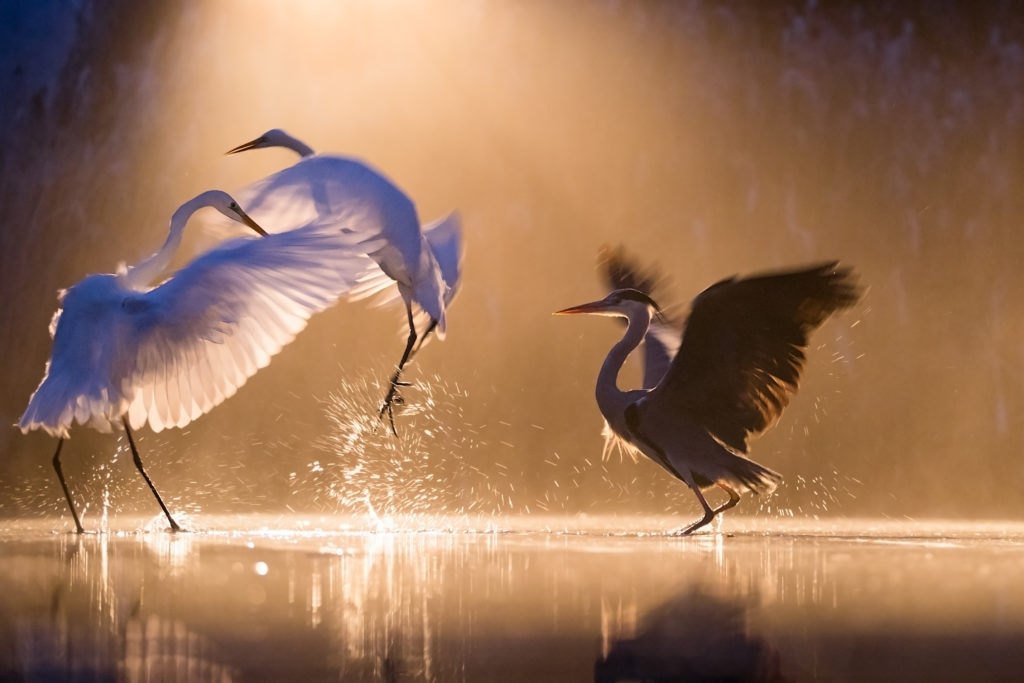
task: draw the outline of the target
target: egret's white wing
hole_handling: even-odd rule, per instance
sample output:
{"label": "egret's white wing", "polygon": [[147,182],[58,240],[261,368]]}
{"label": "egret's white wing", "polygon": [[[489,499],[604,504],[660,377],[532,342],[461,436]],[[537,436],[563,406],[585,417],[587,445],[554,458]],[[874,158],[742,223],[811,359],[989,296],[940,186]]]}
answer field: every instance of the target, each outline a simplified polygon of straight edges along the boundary
{"label": "egret's white wing", "polygon": [[460,215],[456,211],[447,216],[423,226],[423,234],[432,251],[441,271],[442,278],[446,287],[445,298],[445,305],[450,304],[456,293],[460,284],[463,255],[464,251]]}
{"label": "egret's white wing", "polygon": [[233,195],[248,214],[269,232],[281,232],[294,229],[315,220],[330,220],[346,231],[367,238],[384,237],[388,243],[398,249],[409,264],[419,260],[419,225],[413,201],[386,177],[361,161],[336,156],[316,155],[304,158],[295,164],[237,190]]}
{"label": "egret's white wing", "polygon": [[30,399],[29,403],[19,422],[22,432],[40,428],[55,436],[66,437],[73,422],[87,424],[103,432],[110,432],[111,426],[127,409],[127,400],[119,382],[111,382],[110,368],[116,364],[121,338],[131,330],[121,303],[125,295],[115,275],[89,275],[60,294],[61,307],[55,315],[50,330],[54,339],[52,353],[42,380]]}
{"label": "egret's white wing", "polygon": [[183,426],[228,398],[304,327],[310,316],[330,306],[355,284],[353,279],[366,268],[365,257],[335,225],[313,224],[287,232],[228,242],[196,259],[169,281],[149,292],[127,296],[121,306],[130,319],[131,331],[122,341],[113,373],[129,403],[128,418],[134,428],[148,421],[153,431]]}
{"label": "egret's white wing", "polygon": [[[458,212],[453,212],[447,216],[424,225],[422,229],[423,237],[439,269],[444,288],[443,300],[445,308],[450,304],[458,290],[460,282],[463,253],[461,222]],[[395,281],[379,268],[371,268],[359,278],[359,284],[348,293],[348,300],[355,301],[372,298],[374,306],[388,305],[400,299],[400,293]],[[431,315],[418,307],[414,312],[414,327],[418,330],[423,330],[430,324]],[[400,330],[403,334],[407,329],[407,322],[403,314]]]}

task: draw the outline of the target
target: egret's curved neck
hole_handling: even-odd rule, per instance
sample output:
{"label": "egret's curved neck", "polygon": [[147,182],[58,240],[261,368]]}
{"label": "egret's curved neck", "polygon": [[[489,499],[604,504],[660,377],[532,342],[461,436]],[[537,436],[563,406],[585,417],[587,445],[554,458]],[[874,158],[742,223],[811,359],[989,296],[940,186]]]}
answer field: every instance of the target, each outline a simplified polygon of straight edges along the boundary
{"label": "egret's curved neck", "polygon": [[602,366],[597,379],[596,394],[599,405],[604,413],[603,403],[609,399],[618,400],[625,394],[618,388],[617,381],[618,375],[627,357],[640,343],[644,338],[649,328],[651,320],[650,308],[638,306],[627,311],[628,327],[622,339],[614,345],[608,354]]}
{"label": "egret's curved neck", "polygon": [[282,133],[278,141],[279,146],[285,147],[294,151],[302,157],[312,156],[314,154],[314,150],[303,142],[287,134]]}
{"label": "egret's curved neck", "polygon": [[200,208],[210,204],[204,193],[180,206],[171,217],[168,237],[162,247],[156,252],[144,260],[129,268],[123,277],[126,286],[130,289],[143,289],[155,281],[167,267],[181,243],[184,228],[192,214]]}

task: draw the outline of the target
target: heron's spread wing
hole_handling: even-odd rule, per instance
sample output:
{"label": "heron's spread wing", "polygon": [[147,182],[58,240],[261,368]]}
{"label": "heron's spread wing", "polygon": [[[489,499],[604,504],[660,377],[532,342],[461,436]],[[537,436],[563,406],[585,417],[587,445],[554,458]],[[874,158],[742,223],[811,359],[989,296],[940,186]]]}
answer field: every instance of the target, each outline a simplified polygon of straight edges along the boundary
{"label": "heron's spread wing", "polygon": [[721,442],[741,453],[747,450],[747,435],[759,433],[773,424],[797,389],[809,334],[834,312],[853,305],[860,295],[851,272],[831,263],[804,270],[724,280],[703,291],[693,302],[680,349],[663,380],[640,403],[646,423],[656,423],[682,413],[704,427]]}
{"label": "heron's spread wing", "polygon": [[111,368],[112,380],[119,381],[129,399],[128,418],[134,428],[148,421],[154,432],[167,427],[181,427],[227,399],[304,327],[310,316],[328,307],[353,286],[353,280],[365,267],[366,257],[334,225],[313,224],[301,228],[260,238],[228,242],[193,261],[170,280],[150,292],[127,297],[121,305],[130,322],[130,334],[119,340],[118,362]]}
{"label": "heron's spread wing", "polygon": [[[599,268],[610,291],[621,289],[635,289],[655,298],[665,279],[655,268],[641,266],[627,254],[624,248],[620,245],[613,248],[606,245],[599,252]],[[662,380],[679,348],[682,337],[682,322],[674,320],[663,314],[653,319],[643,342],[644,365],[643,370],[643,389],[652,389]]]}
{"label": "heron's spread wing", "polygon": [[654,267],[642,267],[635,259],[628,255],[624,248],[620,245],[613,247],[603,244],[598,253],[598,266],[606,285],[610,291],[621,289],[634,289],[642,292],[653,298],[656,292],[662,285],[665,279],[663,275]]}

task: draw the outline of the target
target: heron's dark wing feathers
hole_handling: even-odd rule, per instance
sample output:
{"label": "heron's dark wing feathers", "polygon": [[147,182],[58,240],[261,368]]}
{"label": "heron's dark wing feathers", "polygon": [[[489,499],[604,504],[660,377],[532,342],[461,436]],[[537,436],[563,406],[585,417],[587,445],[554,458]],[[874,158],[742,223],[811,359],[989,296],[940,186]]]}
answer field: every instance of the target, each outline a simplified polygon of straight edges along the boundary
{"label": "heron's dark wing feathers", "polygon": [[861,296],[851,271],[834,262],[800,270],[721,280],[701,293],[693,302],[679,351],[661,383],[644,399],[646,420],[661,418],[668,420],[681,413],[702,425],[721,442],[739,452],[746,453],[748,436],[764,431],[778,419],[798,385],[810,333],[835,312],[853,305]]}
{"label": "heron's dark wing feathers", "polygon": [[[660,297],[659,291],[667,280],[655,267],[641,267],[637,261],[629,256],[621,245],[614,247],[603,245],[599,252],[599,269],[610,292],[619,289],[634,289],[644,293],[656,300]],[[643,389],[652,389],[661,381],[678,350],[682,335],[682,322],[662,314],[653,319],[643,345],[644,362],[643,377]]]}
{"label": "heron's dark wing feathers", "polygon": [[656,299],[657,290],[665,283],[665,277],[654,267],[641,267],[636,260],[629,256],[621,245],[614,246],[604,245],[599,249],[598,260],[598,267],[606,285],[610,291],[621,289],[636,289]]}

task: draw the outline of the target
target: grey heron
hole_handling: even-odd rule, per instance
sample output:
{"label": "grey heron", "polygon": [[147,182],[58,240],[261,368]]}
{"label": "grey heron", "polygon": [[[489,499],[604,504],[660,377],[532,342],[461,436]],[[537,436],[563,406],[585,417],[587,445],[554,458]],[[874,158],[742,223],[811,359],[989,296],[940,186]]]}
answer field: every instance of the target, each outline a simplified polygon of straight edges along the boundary
{"label": "grey heron", "polygon": [[[599,409],[620,446],[646,455],[692,489],[704,511],[702,518],[676,532],[689,535],[738,503],[742,493],[768,493],[782,480],[780,475],[748,458],[748,438],[763,432],[778,420],[798,386],[810,334],[834,313],[857,303],[861,295],[852,271],[833,262],[800,269],[726,278],[707,288],[694,299],[676,352],[652,326],[665,325],[659,306],[649,294],[633,287],[617,288],[600,300],[560,310],[557,315],[586,314],[626,318],[626,334],[610,351],[599,372],[595,392]],[[617,385],[618,374],[628,355],[645,339],[648,343],[644,387],[623,391]],[[606,278],[614,285],[650,286],[651,280],[619,255],[605,260]],[[714,486],[724,490],[729,500],[712,509],[701,490]]]}

